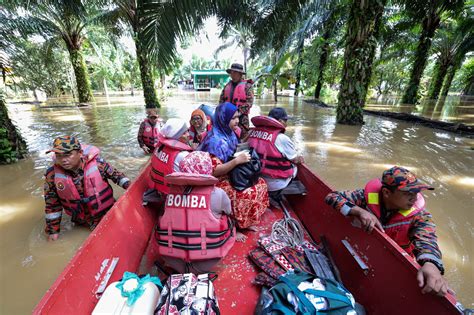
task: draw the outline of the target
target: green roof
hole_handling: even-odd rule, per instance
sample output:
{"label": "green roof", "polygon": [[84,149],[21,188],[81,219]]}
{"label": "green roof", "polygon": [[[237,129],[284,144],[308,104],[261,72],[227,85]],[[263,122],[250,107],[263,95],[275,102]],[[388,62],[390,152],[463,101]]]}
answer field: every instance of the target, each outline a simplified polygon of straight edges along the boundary
{"label": "green roof", "polygon": [[191,73],[193,75],[228,75],[226,71],[225,70],[221,70],[215,69],[217,70],[192,70]]}

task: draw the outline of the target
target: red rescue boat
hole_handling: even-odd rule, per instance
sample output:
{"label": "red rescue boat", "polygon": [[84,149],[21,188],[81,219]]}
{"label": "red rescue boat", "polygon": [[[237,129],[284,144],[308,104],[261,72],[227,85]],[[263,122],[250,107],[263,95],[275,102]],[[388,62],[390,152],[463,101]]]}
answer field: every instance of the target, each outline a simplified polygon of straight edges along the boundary
{"label": "red rescue boat", "polygon": [[[305,166],[299,166],[298,178],[307,188],[306,196],[287,196],[290,213],[302,222],[308,233],[316,242],[320,242],[320,236],[324,235],[328,242],[332,255],[341,274],[344,285],[365,308],[368,314],[460,314],[456,300],[451,294],[441,298],[430,295],[423,295],[417,284],[416,275],[419,265],[395,243],[385,235],[377,231],[369,235],[360,229],[352,226],[351,222],[324,203],[324,198],[332,189],[322,180]],[[104,218],[96,229],[90,235],[35,308],[33,314],[90,314],[98,301],[97,292],[104,288],[106,283],[111,283],[120,279],[125,271],[141,274],[151,271],[157,256],[153,231],[158,215],[142,205],[142,195],[147,187],[147,177],[151,166],[147,165],[135,181]],[[236,243],[226,258],[217,266],[216,271],[219,276],[214,283],[219,304],[222,314],[253,314],[255,307],[260,295],[260,287],[251,283],[258,271],[246,256],[253,249],[260,234],[269,234],[274,221],[283,217],[283,213],[278,210],[265,212],[261,225],[263,230],[258,233],[248,232],[249,239],[244,243]]]}

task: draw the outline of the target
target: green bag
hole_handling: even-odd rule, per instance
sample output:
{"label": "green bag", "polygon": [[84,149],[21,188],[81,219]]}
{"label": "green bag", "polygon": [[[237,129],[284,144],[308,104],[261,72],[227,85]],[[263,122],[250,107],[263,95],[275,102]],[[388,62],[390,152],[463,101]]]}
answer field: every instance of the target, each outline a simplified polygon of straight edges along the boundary
{"label": "green bag", "polygon": [[[262,314],[269,314],[273,315],[277,314],[292,315],[326,314],[337,315],[356,314],[355,309],[355,302],[350,292],[339,283],[331,279],[320,279],[327,290],[307,289],[303,291],[298,289],[298,285],[302,282],[306,281],[311,283],[316,277],[312,275],[295,269],[294,273],[289,272],[279,278],[278,283],[270,289],[270,294],[272,295],[273,301],[269,306],[262,310]],[[309,294],[315,297],[325,298],[327,307],[318,311],[313,303],[309,300],[305,294]],[[295,306],[288,301],[289,293],[293,293],[297,303],[297,309],[295,312]]]}

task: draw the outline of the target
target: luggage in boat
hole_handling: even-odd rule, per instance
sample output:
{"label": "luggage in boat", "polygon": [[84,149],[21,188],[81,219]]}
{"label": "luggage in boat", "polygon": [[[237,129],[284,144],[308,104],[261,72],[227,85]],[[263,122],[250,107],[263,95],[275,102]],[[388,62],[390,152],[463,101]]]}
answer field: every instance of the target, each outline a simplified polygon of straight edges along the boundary
{"label": "luggage in boat", "polygon": [[276,285],[271,288],[266,295],[267,297],[263,303],[263,308],[259,314],[265,315],[269,314],[273,315],[282,314],[288,315],[293,314],[316,314],[320,313],[329,314],[347,314],[356,315],[356,303],[351,293],[346,289],[339,282],[329,279],[318,278],[313,275],[297,270],[291,271],[280,277]]}
{"label": "luggage in boat", "polygon": [[91,315],[112,315],[130,315],[134,314],[153,315],[160,296],[159,286],[161,285],[158,278],[147,276],[141,278],[134,274],[126,272],[122,280],[110,284],[102,295],[99,301],[93,311]]}
{"label": "luggage in boat", "polygon": [[219,315],[220,313],[212,282],[217,276],[213,274],[202,274],[197,276],[191,273],[185,274],[174,274],[169,277],[164,287],[156,309],[154,314],[161,315],[175,314],[178,315]]}

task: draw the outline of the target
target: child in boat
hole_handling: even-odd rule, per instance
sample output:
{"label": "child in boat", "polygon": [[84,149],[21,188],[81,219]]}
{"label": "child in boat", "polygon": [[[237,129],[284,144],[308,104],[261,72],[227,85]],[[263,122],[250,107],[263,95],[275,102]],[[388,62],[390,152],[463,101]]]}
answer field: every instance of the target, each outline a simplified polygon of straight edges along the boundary
{"label": "child in boat", "polygon": [[414,174],[402,167],[395,166],[384,171],[381,179],[373,179],[366,184],[365,188],[351,191],[333,191],[325,197],[325,202],[346,216],[351,216],[357,218],[364,229],[370,233],[375,228],[387,234],[422,266],[419,270],[417,276],[418,284],[422,289],[422,293],[432,293],[443,297],[449,289],[446,279],[443,277],[444,269],[441,258],[441,252],[438,246],[435,225],[429,212],[425,209],[423,196],[420,192],[424,190],[433,190],[434,188],[418,180]]}
{"label": "child in boat", "polygon": [[[268,197],[267,186],[262,178],[253,186],[242,191],[238,191],[233,188],[230,183],[227,175],[233,168],[250,160],[250,155],[246,153],[238,155],[234,160],[230,158],[235,152],[239,141],[234,131],[238,124],[239,114],[235,105],[227,102],[219,105],[216,109],[213,128],[208,134],[203,142],[197,149],[211,153],[213,167],[213,171],[212,175],[219,178],[220,182],[216,185],[223,189],[230,198],[232,206],[233,217],[236,221],[238,229],[245,229],[257,231],[262,216],[269,204]],[[237,232],[237,241],[245,241],[247,237],[240,232]]]}
{"label": "child in boat", "polygon": [[271,205],[278,208],[282,197],[281,196],[283,189],[287,187],[291,180],[296,177],[297,172],[297,168],[295,164],[304,163],[303,157],[297,153],[294,143],[288,136],[284,134],[287,124],[288,116],[284,108],[276,107],[269,111],[268,117],[262,116],[257,116],[252,118],[252,122],[255,127],[250,130],[248,139],[249,145],[255,149],[261,158],[262,164],[262,177],[267,183]]}
{"label": "child in boat", "polygon": [[[166,235],[158,233],[157,237],[159,245],[165,249],[161,255],[166,264],[181,273],[188,272],[192,272],[197,274],[209,272],[219,261],[223,257],[216,257],[221,255],[225,256],[235,242],[235,230],[232,223],[228,218],[231,214],[231,202],[225,191],[217,187],[213,187],[209,195],[210,205],[205,205],[207,199],[205,189],[193,194],[199,186],[188,186],[186,187],[195,187],[186,194],[189,200],[196,200],[193,207],[193,201],[183,205],[184,202],[178,202],[176,198],[183,198],[176,191],[171,190],[166,203],[164,216],[160,218],[158,232],[162,227],[165,234],[171,222],[171,230],[180,230],[179,225],[182,223],[176,213],[180,214],[183,213],[183,220],[191,223],[185,226],[189,226],[196,225],[189,231],[181,231],[183,235],[186,232],[190,233],[200,229],[200,226],[206,226],[206,233],[212,231],[215,233],[221,233],[221,237],[209,238],[208,241],[222,243],[218,248],[218,251],[212,252],[213,246],[209,243],[209,248],[205,254],[198,260],[187,262],[179,257],[187,250],[180,247],[172,253],[168,253]],[[209,179],[213,180],[217,183],[217,179],[211,176],[212,170],[212,162],[209,153],[200,151],[194,151],[187,155],[180,163],[180,173],[174,173],[182,180],[186,174],[204,175],[202,176],[193,176],[186,181],[192,180],[198,184],[202,184],[207,183],[203,187],[209,187]],[[196,236],[188,236],[186,243],[190,243],[195,244]],[[206,207],[211,212],[212,218],[207,214],[197,214],[198,211],[205,211]],[[199,256],[200,250],[194,249],[195,256]],[[184,242],[173,237],[174,243]],[[197,243],[200,244],[201,238],[200,235],[197,239]],[[190,222],[196,220],[197,217],[202,222]],[[188,212],[184,214],[181,209]],[[176,190],[180,192],[183,190]],[[205,182],[199,182],[201,180]]]}
{"label": "child in boat", "polygon": [[147,117],[140,125],[137,137],[138,142],[143,151],[147,154],[152,153],[158,141],[158,135],[160,128],[161,123],[161,119],[157,113],[156,109],[147,109],[146,111]]}
{"label": "child in boat", "polygon": [[195,148],[199,145],[206,136],[209,131],[210,131],[212,126],[209,119],[201,109],[197,109],[192,112],[191,116],[190,123],[189,133],[192,147]]}

